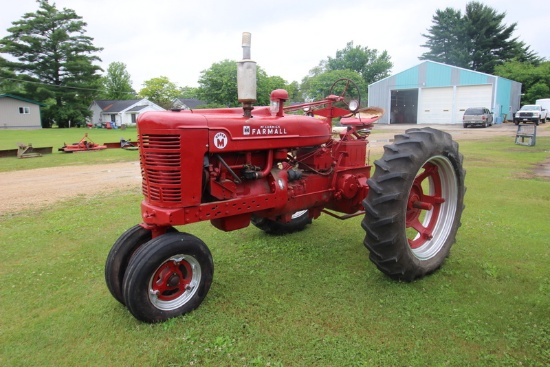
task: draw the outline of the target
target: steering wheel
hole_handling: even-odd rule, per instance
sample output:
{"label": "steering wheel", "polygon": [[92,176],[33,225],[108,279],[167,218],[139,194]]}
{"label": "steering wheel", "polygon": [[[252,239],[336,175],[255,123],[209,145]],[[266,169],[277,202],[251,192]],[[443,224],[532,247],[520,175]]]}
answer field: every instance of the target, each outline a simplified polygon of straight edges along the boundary
{"label": "steering wheel", "polygon": [[[339,96],[343,100],[339,101],[346,105],[347,109],[349,109],[352,113],[357,111],[361,105],[361,101],[360,92],[356,84],[351,80],[346,78],[342,78],[335,81],[332,85],[329,91],[329,95],[335,95]],[[357,101],[357,106],[350,106],[350,101]]]}

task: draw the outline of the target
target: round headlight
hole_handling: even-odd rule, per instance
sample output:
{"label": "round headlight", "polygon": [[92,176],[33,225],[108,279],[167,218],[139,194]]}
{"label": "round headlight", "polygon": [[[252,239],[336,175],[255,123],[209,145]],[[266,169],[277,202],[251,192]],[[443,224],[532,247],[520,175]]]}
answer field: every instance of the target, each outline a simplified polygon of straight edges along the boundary
{"label": "round headlight", "polygon": [[349,103],[349,107],[350,111],[355,112],[358,110],[359,106],[359,102],[356,100],[351,100]]}

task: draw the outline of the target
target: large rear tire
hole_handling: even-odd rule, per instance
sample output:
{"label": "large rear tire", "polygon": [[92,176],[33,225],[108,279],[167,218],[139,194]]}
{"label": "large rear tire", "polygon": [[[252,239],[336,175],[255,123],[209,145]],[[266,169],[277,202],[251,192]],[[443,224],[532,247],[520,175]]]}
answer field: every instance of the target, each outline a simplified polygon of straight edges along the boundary
{"label": "large rear tire", "polygon": [[269,234],[276,235],[280,235],[300,231],[304,229],[307,225],[312,223],[308,210],[302,210],[294,213],[290,222],[287,223],[279,222],[265,218],[252,215],[251,223],[256,227]]}
{"label": "large rear tire", "polygon": [[394,279],[406,281],[412,281],[435,271],[440,267],[449,253],[459,227],[462,213],[465,190],[464,182],[465,172],[462,166],[463,157],[458,150],[458,145],[448,133],[429,128],[407,130],[405,134],[396,136],[393,144],[385,146],[385,151],[382,158],[374,162],[376,167],[373,176],[368,180],[369,192],[363,203],[366,213],[361,225],[367,231],[364,243],[370,252],[370,260],[384,273]]}
{"label": "large rear tire", "polygon": [[202,303],[208,292],[212,283],[214,267],[211,253],[203,241],[194,236],[184,233],[167,233],[155,238],[139,248],[131,259],[124,277],[123,289],[124,301],[129,311],[139,320],[150,323],[159,322],[185,314],[195,309]]}

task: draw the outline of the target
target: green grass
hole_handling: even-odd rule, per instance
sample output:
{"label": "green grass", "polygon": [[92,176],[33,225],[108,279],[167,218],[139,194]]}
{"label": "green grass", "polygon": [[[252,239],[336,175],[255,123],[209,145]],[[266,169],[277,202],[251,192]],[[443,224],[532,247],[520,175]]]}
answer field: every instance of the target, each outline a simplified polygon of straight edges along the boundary
{"label": "green grass", "polygon": [[81,165],[118,162],[125,161],[134,161],[139,159],[138,152],[119,149],[108,149],[100,151],[75,153],[66,153],[57,151],[66,143],[70,144],[80,141],[86,132],[89,138],[97,144],[119,142],[121,138],[137,142],[137,132],[135,127],[124,130],[70,128],[72,129],[61,129],[17,130],[0,130],[0,150],[17,149],[17,143],[32,144],[33,148],[52,147],[52,154],[45,154],[41,157],[21,159],[14,157],[0,158],[0,172],[58,166]]}
{"label": "green grass", "polygon": [[342,221],[323,215],[305,231],[281,237],[268,236],[253,227],[227,233],[217,231],[207,222],[178,228],[200,237],[212,250],[216,269],[212,287],[204,303],[191,314],[154,325],[140,323],[110,296],[103,279],[103,266],[111,245],[123,231],[140,221],[139,193],[121,192],[115,195],[82,197],[33,212],[0,215],[2,261],[0,269],[0,365],[5,366],[519,366],[546,366],[550,364],[550,250],[550,181],[531,177],[529,169],[549,156],[550,138],[540,138],[535,147],[515,146],[509,138],[460,143],[465,159],[467,192],[461,228],[451,254],[441,270],[424,279],[408,284],[389,280],[371,264],[362,242],[364,235],[359,218]]}

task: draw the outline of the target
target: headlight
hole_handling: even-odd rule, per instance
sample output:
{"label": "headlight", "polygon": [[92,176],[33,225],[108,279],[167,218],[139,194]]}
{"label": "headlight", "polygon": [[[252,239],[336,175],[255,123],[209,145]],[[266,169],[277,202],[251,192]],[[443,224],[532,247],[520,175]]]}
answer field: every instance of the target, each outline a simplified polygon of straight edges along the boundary
{"label": "headlight", "polygon": [[359,102],[356,100],[351,100],[349,103],[349,107],[350,111],[355,112],[358,110],[359,106]]}

